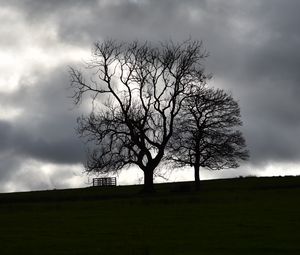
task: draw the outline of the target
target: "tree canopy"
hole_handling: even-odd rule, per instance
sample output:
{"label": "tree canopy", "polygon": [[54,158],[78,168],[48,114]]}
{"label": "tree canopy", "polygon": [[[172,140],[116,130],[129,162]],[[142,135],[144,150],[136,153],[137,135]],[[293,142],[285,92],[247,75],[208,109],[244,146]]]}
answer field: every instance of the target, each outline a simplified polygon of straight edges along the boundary
{"label": "tree canopy", "polygon": [[78,123],[78,133],[90,143],[90,149],[86,166],[86,171],[104,173],[115,172],[129,165],[137,165],[144,172],[144,185],[145,191],[153,191],[153,175],[155,170],[164,157],[166,148],[173,134],[175,122],[191,87],[201,88],[205,86],[207,77],[204,72],[203,61],[207,56],[200,41],[187,40],[182,43],[175,43],[171,41],[154,45],[147,42],[143,43],[136,41],[129,43],[108,40],[103,42],[96,42],[92,54],[92,60],[87,63],[83,71],[70,67],[71,84],[75,92],[73,97],[75,104],[79,104],[85,95],[90,95],[91,103],[95,106],[90,115],[79,118]]}
{"label": "tree canopy", "polygon": [[249,155],[246,149],[245,139],[243,138],[242,133],[238,129],[242,124],[239,106],[237,102],[233,99],[231,95],[220,89],[216,89],[204,87],[193,87],[183,102],[181,111],[175,123],[173,135],[168,144],[166,159],[170,161],[176,166],[182,166],[189,165],[194,167],[196,187],[200,186],[200,177],[199,173],[200,167],[216,170],[227,168],[234,168],[238,167],[241,160],[247,160]]}

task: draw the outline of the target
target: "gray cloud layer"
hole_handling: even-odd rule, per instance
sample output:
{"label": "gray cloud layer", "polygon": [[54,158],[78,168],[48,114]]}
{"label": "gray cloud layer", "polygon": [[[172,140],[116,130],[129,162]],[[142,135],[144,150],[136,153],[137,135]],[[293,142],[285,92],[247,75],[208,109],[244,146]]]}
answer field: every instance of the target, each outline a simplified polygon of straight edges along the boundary
{"label": "gray cloud layer", "polygon": [[[2,6],[16,12],[22,17],[22,21],[34,35],[34,29],[44,25],[45,32],[52,29],[57,33],[57,42],[68,47],[75,47],[89,48],[94,41],[109,37],[127,40],[135,39],[150,40],[183,40],[190,36],[194,38],[203,40],[206,48],[211,54],[206,63],[207,70],[215,75],[212,84],[230,90],[240,103],[244,122],[243,130],[251,152],[251,164],[258,165],[268,162],[298,162],[300,157],[299,115],[300,111],[300,73],[298,69],[300,62],[300,42],[299,17],[300,2],[296,0],[256,0],[252,1],[190,0],[185,1],[163,0],[135,0],[120,1],[72,0],[49,1],[29,0],[15,1],[1,2]],[[0,135],[1,139],[0,152],[2,160],[0,164],[0,178],[18,171],[22,162],[21,158],[30,158],[60,164],[81,163],[84,159],[84,148],[74,133],[75,120],[80,110],[70,111],[70,100],[65,89],[68,84],[67,65],[71,60],[67,59],[47,72],[43,66],[37,67],[38,77],[33,86],[26,86],[26,80],[21,82],[19,89],[8,96],[4,93],[0,94],[1,106],[19,107],[24,109],[22,116],[12,121],[4,120],[0,121]],[[21,43],[0,37],[0,45],[19,48]],[[51,42],[46,40],[41,43],[46,54]],[[18,31],[11,31],[11,38],[18,38]]]}
{"label": "gray cloud layer", "polygon": [[65,65],[46,74],[41,74],[36,86],[21,86],[19,90],[9,95],[5,94],[0,94],[0,101],[5,104],[12,105],[17,108],[22,108],[22,114],[13,121],[0,121],[0,128],[1,142],[0,150],[12,150],[16,153],[27,157],[31,157],[47,161],[51,161],[59,163],[75,163],[82,162],[83,158],[82,153],[82,145],[79,139],[75,139],[75,123],[77,112],[71,110],[70,95],[70,91],[67,91],[68,81],[67,69]]}

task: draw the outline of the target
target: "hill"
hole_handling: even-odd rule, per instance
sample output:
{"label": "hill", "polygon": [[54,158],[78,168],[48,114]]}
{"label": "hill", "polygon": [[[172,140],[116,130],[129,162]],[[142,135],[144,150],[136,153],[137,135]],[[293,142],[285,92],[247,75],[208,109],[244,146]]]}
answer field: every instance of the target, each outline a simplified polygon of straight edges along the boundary
{"label": "hill", "polygon": [[160,184],[156,185],[157,192],[150,196],[140,194],[140,186],[122,186],[107,188],[92,188],[0,194],[0,224],[1,228],[0,237],[0,254],[140,254],[292,254],[300,254],[300,224],[299,217],[300,177],[275,177],[273,178],[243,178],[223,180],[202,181],[202,191],[194,192],[191,183]]}

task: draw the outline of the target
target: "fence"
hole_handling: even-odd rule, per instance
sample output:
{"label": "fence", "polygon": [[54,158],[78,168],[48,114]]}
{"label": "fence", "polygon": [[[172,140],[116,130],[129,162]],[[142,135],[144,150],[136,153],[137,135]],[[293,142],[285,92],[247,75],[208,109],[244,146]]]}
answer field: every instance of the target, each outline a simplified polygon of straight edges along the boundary
{"label": "fence", "polygon": [[116,186],[117,184],[116,177],[108,177],[104,178],[93,178],[93,186]]}

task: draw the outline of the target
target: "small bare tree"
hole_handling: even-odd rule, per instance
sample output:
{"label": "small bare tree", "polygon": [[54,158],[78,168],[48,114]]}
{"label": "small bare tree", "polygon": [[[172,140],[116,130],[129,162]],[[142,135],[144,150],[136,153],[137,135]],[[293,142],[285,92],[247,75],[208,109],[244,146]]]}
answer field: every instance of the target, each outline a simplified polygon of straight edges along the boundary
{"label": "small bare tree", "polygon": [[149,43],[140,43],[136,41],[131,43],[119,43],[113,40],[108,40],[102,43],[94,43],[93,58],[86,67],[90,73],[90,80],[85,79],[84,72],[70,67],[71,85],[75,90],[74,97],[75,104],[79,104],[85,94],[91,95],[93,105],[102,104],[98,107],[93,107],[92,113],[88,116],[79,118],[78,132],[92,144],[86,166],[86,171],[104,173],[115,172],[125,167],[133,164],[138,166],[144,173],[144,191],[149,192],[153,191],[153,173],[165,155],[165,149],[173,133],[174,122],[182,106],[183,101],[190,86],[204,86],[206,78],[202,64],[203,59],[208,55],[203,49],[201,42],[189,40],[179,44],[171,42],[158,44],[154,46]]}
{"label": "small bare tree", "polygon": [[239,166],[239,161],[248,159],[248,152],[245,148],[245,141],[241,132],[236,128],[242,125],[240,118],[240,110],[238,104],[231,96],[222,90],[203,87],[191,87],[189,94],[183,103],[180,115],[175,124],[173,135],[168,145],[166,158],[178,167],[182,166],[189,165],[194,167],[194,172],[196,188],[199,189],[200,185],[200,175],[199,173],[200,167],[216,170],[227,168],[235,168]]}

